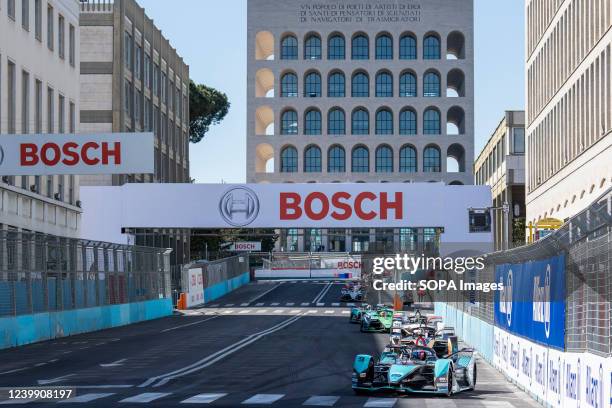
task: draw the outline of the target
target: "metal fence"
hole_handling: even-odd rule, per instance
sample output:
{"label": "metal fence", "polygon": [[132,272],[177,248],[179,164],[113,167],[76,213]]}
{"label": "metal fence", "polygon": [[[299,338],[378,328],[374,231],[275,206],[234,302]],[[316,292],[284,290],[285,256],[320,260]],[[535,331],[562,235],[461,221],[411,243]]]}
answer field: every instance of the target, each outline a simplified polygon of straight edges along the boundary
{"label": "metal fence", "polygon": [[[518,248],[488,254],[486,258],[486,268],[478,273],[477,280],[481,282],[494,282],[496,265],[518,263],[547,258],[565,253],[566,310],[565,341],[567,351],[587,351],[605,355],[612,354],[611,326],[612,322],[612,239],[612,188],[608,190],[585,210],[573,217],[558,230],[535,243]],[[450,304],[456,308],[490,323],[494,321],[493,291],[488,293],[478,292],[472,293],[440,292],[435,299]]]}
{"label": "metal fence", "polygon": [[170,279],[169,250],[164,249],[123,245],[61,237],[38,233],[20,231],[2,230],[0,234],[0,316],[15,315],[67,310],[98,306],[136,302],[170,296]]}

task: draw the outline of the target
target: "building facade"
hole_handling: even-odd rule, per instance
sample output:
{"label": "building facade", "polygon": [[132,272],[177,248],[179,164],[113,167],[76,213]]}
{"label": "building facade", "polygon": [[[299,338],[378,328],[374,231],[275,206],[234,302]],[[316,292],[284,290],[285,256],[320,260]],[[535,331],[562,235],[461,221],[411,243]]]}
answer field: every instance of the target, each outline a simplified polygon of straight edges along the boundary
{"label": "building facade", "polygon": [[[80,47],[79,4],[77,0],[8,0],[0,2],[0,134],[49,134],[75,133],[79,131],[78,113],[80,106],[79,81]],[[37,176],[2,175],[0,182],[0,226],[1,230],[38,232],[67,237],[79,237],[81,211],[79,197],[79,177],[66,175]]]}
{"label": "building facade", "polygon": [[[473,0],[386,1],[378,0],[363,2],[344,0],[329,3],[310,0],[253,0],[248,2],[247,133],[247,181],[252,183],[331,182],[441,182],[448,184],[473,184],[474,117],[473,90]],[[378,232],[366,229],[352,238],[343,231],[306,231],[296,233],[300,238],[281,238],[281,248],[355,250],[363,247],[360,240],[398,240],[398,231]],[[340,244],[335,237],[347,237]]]}
{"label": "building facade", "polygon": [[[487,185],[491,187],[494,208],[492,217],[494,232],[494,247],[496,251],[524,244],[525,240],[525,117],[524,111],[506,111],[503,118],[475,161],[474,165],[475,185]],[[507,203],[507,216],[504,207]]]}
{"label": "building facade", "polygon": [[[80,114],[83,132],[153,132],[155,136],[155,174],[130,174],[99,176],[82,176],[81,185],[96,186],[151,182],[170,183],[189,183],[189,67],[140,6],[133,0],[90,0],[81,3],[80,23],[81,29],[81,105]],[[189,260],[189,230],[143,230],[133,229],[128,231],[135,239],[135,244],[173,248],[172,263],[182,263]]]}
{"label": "building facade", "polygon": [[526,5],[527,28],[526,47],[526,114],[527,222],[535,225],[540,220],[551,218],[563,221],[582,210],[612,185],[612,66],[611,62],[612,42],[612,3],[608,0],[527,0]]}

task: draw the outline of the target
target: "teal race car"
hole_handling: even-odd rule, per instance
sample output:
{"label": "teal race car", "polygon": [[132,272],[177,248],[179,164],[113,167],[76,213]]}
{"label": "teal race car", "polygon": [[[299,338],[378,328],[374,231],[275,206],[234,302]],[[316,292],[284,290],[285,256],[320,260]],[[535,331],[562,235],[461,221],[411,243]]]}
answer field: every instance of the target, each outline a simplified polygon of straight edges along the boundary
{"label": "teal race car", "polygon": [[392,326],[394,313],[392,308],[384,305],[378,305],[376,309],[366,311],[362,316],[361,321],[361,326],[360,328],[361,332],[390,332]]}
{"label": "teal race car", "polygon": [[429,347],[413,345],[388,345],[378,359],[366,354],[357,355],[353,363],[352,388],[357,393],[388,391],[403,393],[432,393],[447,396],[466,390],[473,390],[476,384],[477,376],[477,370],[473,349],[464,349],[444,358],[438,358],[435,351]]}
{"label": "teal race car", "polygon": [[363,304],[360,306],[352,307],[350,311],[349,320],[350,323],[360,323],[362,318],[363,314],[371,310],[372,310],[372,306],[368,304]]}

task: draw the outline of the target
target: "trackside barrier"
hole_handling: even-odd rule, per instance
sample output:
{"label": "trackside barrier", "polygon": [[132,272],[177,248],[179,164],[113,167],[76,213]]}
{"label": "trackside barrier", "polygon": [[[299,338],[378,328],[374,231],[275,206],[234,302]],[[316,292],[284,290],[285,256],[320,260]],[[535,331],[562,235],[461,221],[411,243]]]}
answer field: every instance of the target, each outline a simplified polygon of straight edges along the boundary
{"label": "trackside barrier", "polygon": [[182,286],[185,300],[182,306],[186,308],[192,307],[215,300],[229,293],[250,282],[249,259],[248,254],[244,254],[209,262],[192,264],[185,265],[182,270]]}

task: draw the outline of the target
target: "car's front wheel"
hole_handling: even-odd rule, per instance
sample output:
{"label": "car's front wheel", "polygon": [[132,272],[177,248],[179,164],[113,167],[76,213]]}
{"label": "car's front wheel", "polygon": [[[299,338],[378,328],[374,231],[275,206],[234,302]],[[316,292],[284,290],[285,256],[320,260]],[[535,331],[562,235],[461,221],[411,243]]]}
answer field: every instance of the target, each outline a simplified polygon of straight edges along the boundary
{"label": "car's front wheel", "polygon": [[453,371],[451,367],[450,366],[447,375],[447,390],[445,394],[446,397],[448,397],[452,396],[453,386]]}

